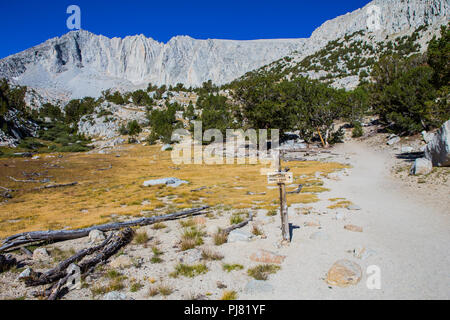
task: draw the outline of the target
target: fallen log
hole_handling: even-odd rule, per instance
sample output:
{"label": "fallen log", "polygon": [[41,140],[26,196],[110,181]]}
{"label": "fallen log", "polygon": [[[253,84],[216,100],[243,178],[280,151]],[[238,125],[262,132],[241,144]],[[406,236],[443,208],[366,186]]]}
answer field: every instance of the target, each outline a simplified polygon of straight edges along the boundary
{"label": "fallen log", "polygon": [[242,228],[242,227],[246,226],[249,222],[253,220],[253,216],[251,212],[248,219],[238,224],[233,225],[225,229],[220,230],[220,232],[226,235],[227,235],[232,231],[236,229]]}
{"label": "fallen log", "polygon": [[109,167],[97,169],[97,171],[106,171],[112,169],[112,164],[110,164]]}
{"label": "fallen log", "polygon": [[35,191],[47,189],[51,189],[58,188],[66,187],[78,185],[78,182],[71,182],[73,183],[63,184],[59,184],[43,186],[43,187],[34,188],[31,190]]}
{"label": "fallen log", "polygon": [[180,212],[159,216],[147,218],[143,218],[128,222],[111,223],[107,224],[94,226],[87,228],[72,230],[41,231],[27,232],[11,236],[5,239],[1,248],[0,246],[0,252],[4,252],[6,250],[27,244],[44,241],[47,242],[54,242],[72,240],[88,236],[91,231],[96,230],[104,232],[118,230],[128,227],[140,227],[154,224],[160,222],[178,219],[185,216],[198,214],[202,211],[209,208],[209,206],[204,206],[204,207],[192,209]]}
{"label": "fallen log", "polygon": [[109,242],[113,236],[111,236],[99,245],[86,249],[80,251],[74,255],[63,261],[58,264],[55,268],[51,269],[44,273],[31,272],[31,275],[23,280],[27,286],[35,286],[49,284],[54,282],[66,276],[66,272],[65,271],[72,263],[76,263],[80,261],[85,257],[92,254],[106,246]]}
{"label": "fallen log", "polygon": [[33,255],[33,253],[25,247],[20,247],[20,251],[29,257],[32,257]]}
{"label": "fallen log", "polygon": [[18,265],[18,263],[16,259],[11,256],[7,255],[8,256],[0,255],[0,273],[8,270],[17,265]]}
{"label": "fallen log", "polygon": [[26,183],[38,183],[41,181],[35,180],[20,180],[10,176],[8,178],[15,182]]}
{"label": "fallen log", "polygon": [[[104,248],[94,257],[79,264],[78,266],[80,269],[81,274],[79,276],[84,275],[90,272],[100,263],[105,262],[113,255],[118,252],[121,248],[125,246],[131,242],[134,235],[133,229],[129,228],[125,228],[117,234],[111,237],[107,240],[105,242]],[[51,287],[43,291],[41,296],[47,296],[49,300],[56,300],[60,298],[69,291],[65,286],[73,273],[69,273],[65,270],[63,277],[56,283]]]}

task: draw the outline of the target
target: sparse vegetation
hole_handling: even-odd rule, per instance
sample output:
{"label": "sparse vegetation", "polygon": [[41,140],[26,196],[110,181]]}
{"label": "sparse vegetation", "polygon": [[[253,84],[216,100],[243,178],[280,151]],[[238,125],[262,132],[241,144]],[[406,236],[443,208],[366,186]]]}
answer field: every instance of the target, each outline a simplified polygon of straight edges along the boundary
{"label": "sparse vegetation", "polygon": [[227,242],[228,235],[226,233],[219,229],[213,236],[214,242],[215,245],[219,246]]}
{"label": "sparse vegetation", "polygon": [[229,272],[237,270],[241,270],[245,267],[239,264],[223,264],[223,270]]}
{"label": "sparse vegetation", "polygon": [[143,231],[144,232],[139,232],[135,233],[134,240],[136,244],[144,244],[148,242],[149,240],[149,238],[147,232]]}
{"label": "sparse vegetation", "polygon": [[153,224],[152,229],[157,230],[163,229],[168,227],[167,226],[167,225],[161,222],[159,223],[157,223]]}
{"label": "sparse vegetation", "polygon": [[256,236],[260,236],[264,234],[262,230],[261,230],[259,226],[255,225],[253,225],[252,228],[252,234]]}
{"label": "sparse vegetation", "polygon": [[269,275],[272,274],[276,273],[280,268],[280,267],[275,265],[269,264],[263,264],[250,269],[248,269],[248,275],[256,279],[257,280],[267,280]]}
{"label": "sparse vegetation", "polygon": [[130,291],[133,292],[137,292],[144,287],[140,282],[133,282],[130,288]]}
{"label": "sparse vegetation", "polygon": [[151,259],[151,263],[154,264],[160,263],[164,261],[159,257],[163,254],[163,252],[159,250],[155,245],[153,248],[152,246],[153,257]]}
{"label": "sparse vegetation", "polygon": [[233,224],[238,224],[244,221],[244,219],[240,213],[235,213],[231,216],[230,221],[230,222],[233,226]]}
{"label": "sparse vegetation", "polygon": [[237,292],[235,291],[225,291],[222,296],[221,299],[222,300],[236,300],[237,298]]}
{"label": "sparse vegetation", "polygon": [[183,251],[195,248],[195,247],[203,244],[203,237],[205,233],[198,228],[196,227],[192,227],[185,229],[185,230],[183,234],[182,234],[180,246],[182,251]]}
{"label": "sparse vegetation", "polygon": [[216,252],[211,250],[212,249],[206,249],[202,250],[202,259],[206,260],[210,260],[214,261],[221,260],[225,257],[224,256]]}
{"label": "sparse vegetation", "polygon": [[192,278],[199,275],[204,274],[208,272],[208,267],[204,264],[198,264],[190,266],[185,264],[179,264],[175,267],[175,271],[169,274],[170,277],[176,278],[180,276],[184,276],[187,277]]}

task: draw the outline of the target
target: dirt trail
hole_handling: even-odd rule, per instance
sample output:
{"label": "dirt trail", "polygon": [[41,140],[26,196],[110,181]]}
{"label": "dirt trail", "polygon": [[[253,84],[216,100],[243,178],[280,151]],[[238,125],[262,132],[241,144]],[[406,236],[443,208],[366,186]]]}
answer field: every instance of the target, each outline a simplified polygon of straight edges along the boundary
{"label": "dirt trail", "polygon": [[[308,216],[291,215],[290,220],[297,228],[293,230],[293,240],[291,246],[278,250],[287,256],[281,270],[267,282],[274,287],[274,292],[255,295],[244,295],[239,298],[248,299],[429,299],[433,298],[450,299],[450,225],[449,198],[439,198],[424,194],[426,190],[413,192],[400,181],[390,176],[390,167],[393,158],[386,152],[374,150],[361,142],[351,142],[339,146],[336,151],[344,156],[341,160],[348,161],[353,167],[348,176],[343,176],[339,181],[327,180],[325,186],[332,190],[321,195],[322,201],[314,205],[314,209],[327,214]],[[329,287],[324,280],[327,272],[333,263],[340,259],[349,259],[359,264],[363,271],[363,277],[358,285],[345,288]],[[381,290],[369,290],[366,285],[367,277],[366,270],[369,265],[377,265],[381,271]],[[352,211],[345,209],[331,210],[326,208],[330,203],[327,199],[336,197],[346,198],[363,209],[359,211]],[[363,261],[347,251],[362,245],[373,250],[377,253]],[[353,224],[365,228],[362,233],[351,232],[343,229],[345,224]],[[313,220],[320,222],[321,228],[304,227],[304,222]],[[310,235],[321,231],[327,239],[310,239]],[[336,219],[336,213],[345,218]]]}

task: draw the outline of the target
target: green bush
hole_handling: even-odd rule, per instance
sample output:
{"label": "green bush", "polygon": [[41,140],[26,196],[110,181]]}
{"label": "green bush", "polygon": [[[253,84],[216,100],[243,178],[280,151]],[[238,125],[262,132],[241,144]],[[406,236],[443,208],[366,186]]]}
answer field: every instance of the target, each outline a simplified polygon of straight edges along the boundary
{"label": "green bush", "polygon": [[352,136],[353,138],[357,138],[362,137],[364,133],[361,123],[357,122],[354,125],[352,132]]}
{"label": "green bush", "polygon": [[21,148],[29,150],[36,150],[40,148],[44,147],[44,145],[33,138],[26,138],[22,140],[21,141],[19,144],[19,148]]}

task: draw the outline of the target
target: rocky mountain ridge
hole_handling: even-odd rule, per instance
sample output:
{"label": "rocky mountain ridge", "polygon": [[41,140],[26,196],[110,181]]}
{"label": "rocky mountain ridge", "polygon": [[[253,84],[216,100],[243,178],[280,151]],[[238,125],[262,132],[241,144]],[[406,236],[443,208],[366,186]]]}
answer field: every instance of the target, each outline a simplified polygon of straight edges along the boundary
{"label": "rocky mountain ridge", "polygon": [[[251,71],[296,52],[298,57],[303,58],[322,49],[331,41],[362,30],[371,32],[373,41],[378,41],[395,34],[414,30],[423,25],[434,25],[448,22],[450,5],[448,0],[374,0],[362,8],[324,23],[307,39],[252,40],[248,41],[220,40],[215,39],[197,40],[187,36],[176,36],[165,45],[142,35],[111,39],[82,30],[69,33],[17,54],[0,60],[0,77],[4,77],[18,84],[31,87],[39,94],[51,100],[77,98],[88,96],[98,97],[102,90],[113,88],[128,90],[145,87],[148,83],[174,85],[181,82],[186,86],[200,86],[203,82],[210,80],[219,85],[227,83]],[[379,14],[376,19],[381,27],[377,30],[368,30],[368,21],[373,18],[369,10],[375,6]]]}

